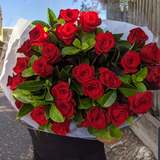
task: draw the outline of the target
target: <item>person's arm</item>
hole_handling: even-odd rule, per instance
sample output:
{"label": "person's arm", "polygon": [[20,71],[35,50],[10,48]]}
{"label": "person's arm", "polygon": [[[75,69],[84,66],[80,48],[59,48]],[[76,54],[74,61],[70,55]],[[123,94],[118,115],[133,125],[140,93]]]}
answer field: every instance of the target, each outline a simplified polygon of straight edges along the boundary
{"label": "person's arm", "polygon": [[111,137],[110,143],[105,137],[102,139],[98,138],[97,140],[103,143],[108,144],[114,144],[118,142],[119,140],[119,139]]}

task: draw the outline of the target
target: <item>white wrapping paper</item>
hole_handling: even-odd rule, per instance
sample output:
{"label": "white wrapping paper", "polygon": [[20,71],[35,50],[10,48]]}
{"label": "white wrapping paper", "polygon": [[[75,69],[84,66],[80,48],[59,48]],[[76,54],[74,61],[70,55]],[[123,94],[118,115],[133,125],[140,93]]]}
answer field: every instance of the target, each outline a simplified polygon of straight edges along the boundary
{"label": "white wrapping paper", "polygon": [[[10,87],[6,87],[8,76],[9,75],[13,76],[12,75],[13,71],[12,68],[16,65],[17,57],[22,57],[25,55],[18,53],[17,54],[17,50],[23,43],[25,41],[29,38],[29,31],[34,27],[30,26],[31,22],[27,20],[23,19],[19,19],[13,30],[8,46],[8,50],[7,50],[4,62],[4,64],[2,72],[0,79],[0,84],[12,106],[18,111],[18,110],[15,105],[15,101],[12,96],[12,92],[10,89]],[[119,33],[124,33],[123,37],[121,39],[126,40],[130,30],[137,27],[137,26],[124,22],[115,21],[109,20],[103,20],[103,22],[101,26],[100,27],[105,30],[104,31],[108,30],[114,34]],[[95,137],[91,135],[90,135],[87,130],[86,128],[78,128],[77,129],[76,124],[73,120],[70,125],[71,133],[68,133],[67,136],[81,138],[88,139],[92,139]],[[20,118],[35,129],[38,129],[38,125],[35,121],[34,122],[28,114],[26,117]],[[142,28],[146,33],[149,37],[147,43],[153,42],[153,34],[149,31],[147,27],[142,27]],[[118,127],[121,128],[128,126],[129,124],[125,122],[120,126]],[[49,132],[46,129],[45,132]],[[136,118],[134,121],[137,120]]]}

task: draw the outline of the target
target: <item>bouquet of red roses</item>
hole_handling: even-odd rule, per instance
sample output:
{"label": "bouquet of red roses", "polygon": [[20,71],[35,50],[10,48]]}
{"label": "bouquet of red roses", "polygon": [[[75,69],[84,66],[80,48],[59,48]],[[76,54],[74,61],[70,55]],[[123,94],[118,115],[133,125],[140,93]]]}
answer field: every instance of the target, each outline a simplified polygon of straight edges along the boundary
{"label": "bouquet of red roses", "polygon": [[104,32],[99,26],[101,22],[97,12],[91,11],[79,13],[78,9],[71,9],[61,10],[58,19],[51,9],[47,9],[48,23],[41,21],[35,21],[30,24],[35,27],[29,33],[29,37],[17,51],[17,53],[21,53],[25,55],[24,57],[18,57],[16,65],[13,69],[14,73],[13,76],[8,76],[8,81],[7,86],[10,86],[15,103],[19,111],[17,115],[17,119],[25,116],[29,114],[32,119],[39,125],[38,129],[43,130],[47,129],[49,132],[64,135],[71,132],[69,127],[72,120],[77,122],[77,127],[86,127],[91,135],[95,135],[101,138],[106,137],[109,142],[112,137],[119,138],[123,135],[118,127],[125,122],[132,123],[134,118],[141,114],[147,113],[152,105],[152,94],[149,90],[159,89],[160,75],[160,68],[159,64],[160,56],[160,51],[156,43],[150,43],[145,46],[145,41],[149,38],[141,28],[137,28],[130,30],[127,40],[120,40],[124,33],[118,34],[113,34],[108,31]]}

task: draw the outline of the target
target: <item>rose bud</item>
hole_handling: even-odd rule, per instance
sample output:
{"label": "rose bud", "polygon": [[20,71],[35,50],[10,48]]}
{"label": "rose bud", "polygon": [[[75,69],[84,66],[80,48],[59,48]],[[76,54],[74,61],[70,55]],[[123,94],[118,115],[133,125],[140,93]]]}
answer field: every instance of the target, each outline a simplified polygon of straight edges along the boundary
{"label": "rose bud", "polygon": [[92,67],[85,63],[81,64],[79,66],[75,66],[72,71],[72,75],[75,77],[76,77],[77,80],[81,83],[83,83],[88,80],[94,77],[95,70],[94,67]]}
{"label": "rose bud", "polygon": [[64,43],[68,45],[70,44],[75,40],[76,36],[76,31],[77,33],[79,29],[77,28],[75,24],[69,23],[62,25],[61,24],[57,26],[56,32],[60,40],[64,41]]}
{"label": "rose bud", "polygon": [[18,73],[22,73],[26,68],[27,70],[28,64],[28,63],[30,59],[29,57],[23,57],[21,58],[17,58],[17,61],[16,65],[13,69],[14,72],[18,74]]}
{"label": "rose bud", "polygon": [[52,65],[48,64],[47,63],[45,60],[46,59],[40,58],[36,60],[35,60],[32,69],[33,67],[34,72],[38,75],[39,75],[44,78],[45,78],[50,75],[52,74],[54,67]]}
{"label": "rose bud", "polygon": [[19,75],[16,75],[13,79],[12,83],[10,87],[10,89],[14,91],[18,85],[26,81],[28,79],[23,77],[22,78],[21,74],[17,74]]}
{"label": "rose bud", "polygon": [[91,79],[87,81],[83,84],[82,90],[84,95],[87,96],[91,97],[92,99],[96,99],[102,97],[102,96],[104,92],[104,88],[100,81],[97,79]]}
{"label": "rose bud", "polygon": [[79,14],[79,10],[75,9],[67,9],[65,10],[61,9],[60,12],[60,16],[59,14],[58,20],[62,18],[63,19],[64,19],[66,23],[75,23]]}
{"label": "rose bud", "polygon": [[61,100],[56,100],[56,106],[57,108],[61,113],[64,117],[69,118],[72,116],[73,116],[73,115],[75,112],[74,107],[76,106],[76,102],[72,99],[69,100],[71,101]]}
{"label": "rose bud", "polygon": [[111,118],[112,122],[115,126],[119,126],[123,123],[124,123],[126,119],[128,119],[131,115],[131,113],[128,105],[123,103],[121,103],[121,104],[116,101],[113,105],[108,108],[108,113]]}
{"label": "rose bud", "polygon": [[68,89],[69,86],[67,82],[60,82],[52,88],[51,93],[56,99],[60,100],[64,100],[69,101],[72,97],[72,92],[73,91],[69,90]]}
{"label": "rose bud", "polygon": [[144,79],[149,82],[154,82],[159,84],[160,82],[160,65],[154,65],[156,66],[152,65],[154,66],[147,66],[148,73],[146,78]]}
{"label": "rose bud", "polygon": [[96,129],[101,129],[101,130],[105,128],[108,123],[110,123],[110,118],[107,114],[107,113],[103,108],[96,106],[95,107],[91,107],[91,108],[87,113],[87,118],[90,123],[91,126]]}
{"label": "rose bud", "polygon": [[157,43],[150,43],[146,45],[142,48],[142,49],[139,54],[140,56],[141,61],[148,63],[157,64],[159,64],[160,58],[160,50],[157,46]]}
{"label": "rose bud", "polygon": [[152,96],[153,96],[152,92],[148,91],[147,91],[143,93],[137,92],[136,95],[129,97],[128,96],[128,101],[130,104],[130,111],[131,109],[134,113],[138,114],[142,114],[147,113],[150,108],[151,108],[152,104]]}
{"label": "rose bud", "polygon": [[11,86],[13,82],[14,77],[18,76],[13,74],[13,76],[12,78],[9,74],[7,84],[6,86]]}
{"label": "rose bud", "polygon": [[51,125],[51,129],[55,134],[66,135],[68,133],[70,133],[70,129],[69,128],[71,121],[71,120],[66,119],[64,120],[66,121],[62,122],[57,123],[59,122],[53,122],[52,127]]}
{"label": "rose bud", "polygon": [[101,33],[97,34],[95,38],[96,42],[95,47],[94,45],[95,51],[98,55],[99,54],[104,53],[102,54],[108,53],[108,51],[116,45],[114,38],[111,32],[107,33]]}
{"label": "rose bud", "polygon": [[138,48],[142,43],[142,41],[144,41],[148,40],[148,37],[142,29],[138,27],[139,28],[135,28],[131,30],[130,29],[130,33],[127,38],[128,42],[129,42],[133,45],[135,41],[135,39],[136,39],[138,43]]}
{"label": "rose bud", "polygon": [[30,114],[32,119],[37,123],[40,125],[38,126],[42,126],[47,123],[48,123],[48,119],[46,119],[45,114],[45,110],[46,106],[40,106],[35,108],[34,108]]}
{"label": "rose bud", "polygon": [[49,33],[44,31],[43,26],[42,27],[39,23],[35,28],[30,31],[29,34],[31,42],[32,47],[34,45],[42,46],[44,44],[42,43],[48,42],[49,34]]}
{"label": "rose bud", "polygon": [[58,63],[61,59],[62,58],[60,54],[60,51],[57,47],[50,43],[47,43],[43,45],[43,50],[42,48],[43,55],[42,53],[42,58],[45,59],[48,64],[52,65]]}
{"label": "rose bud", "polygon": [[130,51],[128,54],[121,58],[121,64],[126,72],[130,73],[134,73],[138,71],[137,68],[140,62],[140,58],[138,53],[133,51]]}
{"label": "rose bud", "polygon": [[31,50],[32,48],[30,39],[29,39],[25,41],[22,45],[17,51],[19,53],[24,53],[24,55],[30,57],[36,53],[31,52]]}
{"label": "rose bud", "polygon": [[23,103],[19,101],[15,101],[15,104],[18,110],[19,109],[23,106],[24,103]]}
{"label": "rose bud", "polygon": [[106,68],[102,67],[101,67],[99,71],[100,77],[99,76],[101,83],[110,88],[116,88],[120,86],[122,82],[116,74],[115,76],[115,73]]}
{"label": "rose bud", "polygon": [[79,15],[82,30],[85,32],[93,32],[95,28],[101,24],[101,20],[98,16],[98,13],[94,11],[88,11],[87,13],[83,11],[82,12],[80,16]]}

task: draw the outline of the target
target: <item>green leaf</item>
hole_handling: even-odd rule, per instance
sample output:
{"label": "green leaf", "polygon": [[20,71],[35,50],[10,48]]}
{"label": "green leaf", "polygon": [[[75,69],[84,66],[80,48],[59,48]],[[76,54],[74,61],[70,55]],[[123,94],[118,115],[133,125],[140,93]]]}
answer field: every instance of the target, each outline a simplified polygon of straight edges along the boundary
{"label": "green leaf", "polygon": [[80,99],[79,95],[78,98],[78,106],[77,104],[79,110],[80,109],[89,109],[93,106],[92,101],[92,99],[90,98],[86,98]]}
{"label": "green leaf", "polygon": [[48,86],[47,88],[47,92],[45,96],[45,100],[48,101],[52,101],[53,99],[53,97],[50,92],[50,88]]}
{"label": "green leaf", "polygon": [[108,33],[110,31],[108,30],[104,33]]}
{"label": "green leaf", "polygon": [[119,40],[120,40],[120,38],[125,34],[123,33],[119,34],[113,34],[113,35],[115,42]]}
{"label": "green leaf", "polygon": [[97,99],[96,98],[97,103],[101,104],[101,102],[103,98],[103,96],[101,97]]}
{"label": "green leaf", "polygon": [[59,78],[61,78],[61,74],[59,70],[58,66],[56,66],[53,71],[52,76],[53,74],[53,78],[61,79]]}
{"label": "green leaf", "polygon": [[81,90],[82,86],[82,84],[77,81],[72,81],[69,87],[69,90],[73,90],[77,92],[78,94],[82,96],[83,95],[83,91]]}
{"label": "green leaf", "polygon": [[57,21],[57,20],[56,16],[52,10],[48,8],[47,11],[47,15],[48,21],[51,27],[53,27],[53,26]]}
{"label": "green leaf", "polygon": [[63,20],[62,18],[58,20],[58,23],[61,24],[65,24],[66,23],[64,19]]}
{"label": "green leaf", "polygon": [[140,82],[138,83],[133,84],[138,88],[141,93],[143,93],[147,91],[147,89],[145,85],[143,84],[145,83]]}
{"label": "green leaf", "polygon": [[123,41],[125,40],[117,42],[116,41],[116,45],[124,47],[128,49],[132,48],[131,47],[131,44],[127,41]]}
{"label": "green leaf", "polygon": [[119,75],[120,80],[124,83],[130,84],[132,80],[131,81],[131,76],[128,74],[121,74],[123,75]]}
{"label": "green leaf", "polygon": [[89,65],[90,63],[89,59],[85,58],[87,59],[84,59],[83,63],[85,63]]}
{"label": "green leaf", "polygon": [[58,43],[58,38],[57,37],[53,32],[49,32],[49,43],[51,43],[55,45],[56,47]]}
{"label": "green leaf", "polygon": [[51,106],[50,105],[47,105],[46,109],[45,107],[45,115],[46,119],[49,119],[50,118],[50,114],[49,114]]}
{"label": "green leaf", "polygon": [[116,101],[117,97],[117,91],[115,90],[110,90],[110,91],[103,95],[103,97],[101,101],[101,106],[105,108],[109,107],[110,106]]}
{"label": "green leaf", "polygon": [[110,135],[107,131],[106,133],[106,138],[110,143],[111,137]]}
{"label": "green leaf", "polygon": [[18,119],[25,116],[31,112],[33,112],[31,111],[35,108],[31,105],[29,104],[24,104],[20,109],[17,115],[16,119]]}
{"label": "green leaf", "polygon": [[31,95],[31,92],[25,90],[21,90],[22,92],[23,93],[28,96],[29,95]]}
{"label": "green leaf", "polygon": [[42,46],[38,46],[34,45],[33,47],[32,45],[32,50],[36,52],[37,53],[41,54],[42,56]]}
{"label": "green leaf", "polygon": [[81,121],[83,121],[83,119],[81,111],[79,111],[75,114],[74,119],[74,121],[78,123]]}
{"label": "green leaf", "polygon": [[78,48],[81,49],[82,48],[80,40],[76,38],[73,42],[73,45]]}
{"label": "green leaf", "polygon": [[119,128],[115,126],[109,126],[109,129],[111,137],[117,138],[121,138],[122,137],[122,133],[121,130],[117,129]]}
{"label": "green leaf", "polygon": [[66,117],[63,117],[61,113],[57,108],[55,104],[56,103],[53,103],[50,109],[50,116],[53,121],[58,122],[64,122],[65,118]]}
{"label": "green leaf", "polygon": [[142,82],[143,80],[143,78],[141,77],[136,77],[136,81],[138,82]]}
{"label": "green leaf", "polygon": [[24,103],[30,103],[28,102],[32,100],[33,99],[28,96],[29,95],[24,94],[22,90],[18,89],[15,90],[14,91],[13,90],[12,95],[14,98],[15,99]]}
{"label": "green leaf", "polygon": [[37,81],[31,80],[33,81],[27,81],[20,84],[19,84],[16,88],[24,90],[32,91],[34,91],[32,92],[37,91],[45,87],[45,83],[42,81]]}
{"label": "green leaf", "polygon": [[142,70],[135,74],[137,78],[138,77],[142,77],[140,78],[145,79],[148,73],[148,71],[146,67],[142,69]]}
{"label": "green leaf", "polygon": [[129,96],[134,96],[137,92],[138,91],[137,88],[129,84],[122,83],[120,87],[118,87],[118,90],[123,94],[128,97]]}
{"label": "green leaf", "polygon": [[33,55],[30,59],[29,63],[28,64],[28,68],[32,67],[34,63],[34,61],[38,59],[39,58],[35,55]]}
{"label": "green leaf", "polygon": [[73,65],[68,65],[64,67],[64,70],[69,73],[73,67]]}
{"label": "green leaf", "polygon": [[133,117],[131,115],[129,118],[125,120],[126,122],[132,124],[133,122]]}
{"label": "green leaf", "polygon": [[61,71],[61,77],[63,80],[66,79],[73,77],[72,74],[69,73],[63,69]]}
{"label": "green leaf", "polygon": [[137,47],[138,43],[135,37],[135,42],[134,43],[131,47],[130,50],[135,51]]}
{"label": "green leaf", "polygon": [[87,43],[82,43],[82,50],[86,50],[89,46]]}
{"label": "green leaf", "polygon": [[94,128],[91,126],[87,128],[89,133],[94,136],[95,136],[95,128]]}
{"label": "green leaf", "polygon": [[104,33],[102,29],[100,28],[96,28],[96,34],[100,33]]}
{"label": "green leaf", "polygon": [[72,46],[66,46],[68,47],[64,47],[61,51],[61,55],[73,55],[78,53],[82,50],[76,48]]}
{"label": "green leaf", "polygon": [[46,22],[39,20],[35,20],[37,21],[33,21],[30,25],[35,26],[38,24],[43,25],[41,26],[45,27],[49,28],[49,26]]}
{"label": "green leaf", "polygon": [[25,69],[22,73],[22,77],[30,77],[34,75],[38,75],[33,71],[32,67]]}
{"label": "green leaf", "polygon": [[52,124],[53,123],[49,122],[47,124],[47,129],[50,133],[54,133],[53,132],[51,129]]}
{"label": "green leaf", "polygon": [[133,83],[137,83],[136,78],[137,78],[135,74],[132,74],[132,77],[131,75]]}
{"label": "green leaf", "polygon": [[70,117],[66,119],[73,119],[74,117],[74,115],[73,115]]}
{"label": "green leaf", "polygon": [[46,129],[47,125],[48,124],[45,124],[41,126],[38,126],[38,130],[40,130],[44,131]]}
{"label": "green leaf", "polygon": [[29,103],[35,107],[44,106],[48,105],[49,104],[51,103],[49,102],[47,102],[43,100],[41,101],[33,96],[32,99],[33,100],[28,101]]}
{"label": "green leaf", "polygon": [[88,43],[89,39],[95,39],[95,33],[93,32],[89,32],[85,33],[82,37],[82,43]]}
{"label": "green leaf", "polygon": [[87,51],[94,47],[96,42],[94,39],[89,39],[88,41],[89,49],[88,47]]}

